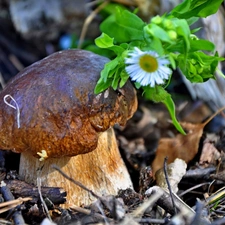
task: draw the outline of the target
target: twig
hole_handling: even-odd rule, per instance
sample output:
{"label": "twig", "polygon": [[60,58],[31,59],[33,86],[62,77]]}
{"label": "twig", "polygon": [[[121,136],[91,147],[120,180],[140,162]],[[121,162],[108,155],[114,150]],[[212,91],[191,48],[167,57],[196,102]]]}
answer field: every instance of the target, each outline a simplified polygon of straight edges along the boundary
{"label": "twig", "polygon": [[170,184],[168,177],[167,168],[167,157],[165,157],[164,162],[164,169],[163,167],[164,171],[165,178],[168,188],[171,198],[172,203],[174,210],[175,214],[177,214],[177,209],[174,201],[173,194]]}
{"label": "twig", "polygon": [[184,191],[177,196],[181,197],[186,194],[193,190],[205,185],[209,185],[211,183],[209,182],[204,182],[206,183],[202,183],[194,186]]}
{"label": "twig", "polygon": [[21,198],[20,196],[20,198],[13,200],[1,203],[0,204],[0,214],[14,208],[19,205],[20,205],[24,202],[32,200],[32,198],[31,197]]}
{"label": "twig", "polygon": [[9,54],[9,59],[18,71],[20,71],[24,69],[24,67],[17,57],[16,55],[12,54],[10,56]]}
{"label": "twig", "polygon": [[130,216],[131,217],[127,217],[124,221],[119,224],[121,225],[128,225],[133,224],[134,219],[138,217],[141,217],[142,215],[146,210],[147,209],[151,206],[163,195],[163,191],[160,188],[156,191],[158,192],[155,192],[151,195],[149,199],[143,202],[138,208],[134,210]]}
{"label": "twig", "polygon": [[78,46],[78,47],[76,48],[81,49],[83,41],[87,32],[87,29],[89,25],[97,14],[110,2],[110,0],[106,0],[93,11],[91,13],[85,20],[84,24],[82,28],[81,34],[79,39]]}
{"label": "twig", "polygon": [[[40,198],[39,199],[38,187],[35,185],[29,184],[23,181],[19,180],[4,180],[4,181],[11,190],[13,190],[13,192],[15,196],[19,196],[23,198],[31,195],[32,199],[31,203],[33,204],[37,204],[37,203]],[[66,192],[62,188],[56,187],[41,187],[41,193],[44,199],[47,198],[54,204],[64,204],[66,201]]]}
{"label": "twig", "polygon": [[6,85],[3,77],[1,71],[0,74],[0,83],[2,87],[3,90],[5,86]]}
{"label": "twig", "polygon": [[[175,213],[173,207],[172,208],[171,196],[168,191],[167,189],[163,189],[157,186],[154,186],[152,187],[145,192],[146,196],[148,196],[163,190],[163,195],[157,200],[156,204],[160,206],[162,208],[167,212],[174,216]],[[173,193],[175,204],[177,208],[178,209],[189,216],[189,217],[193,217],[195,213],[195,211],[184,202],[174,193]]]}
{"label": "twig", "polygon": [[206,198],[206,202],[205,205],[215,204],[213,203],[218,202],[220,201],[218,200],[224,199],[225,193],[225,187],[223,187],[217,191],[210,196],[211,197]]}
{"label": "twig", "polygon": [[101,196],[98,195],[91,190],[86,187],[81,183],[77,181],[70,177],[61,170],[58,166],[54,165],[52,165],[52,168],[56,170],[67,179],[76,185],[80,187],[93,195],[93,196],[101,201]]}
{"label": "twig", "polygon": [[[92,211],[91,210],[76,206],[71,206],[70,209],[84,214],[87,215],[91,215]],[[93,215],[98,219],[104,219],[104,220],[107,218],[104,218],[106,217],[98,213],[94,212],[93,211]],[[108,218],[107,219],[108,221],[110,222],[114,221],[112,219]]]}
{"label": "twig", "polygon": [[[52,168],[56,170],[67,179],[76,185],[80,187],[90,193],[97,199],[102,203],[104,204],[104,201],[103,201],[101,196],[98,195],[91,190],[86,187],[81,183],[77,181],[70,177],[66,174],[58,167],[56,165],[52,165]],[[100,207],[100,212],[101,212],[106,223],[107,225],[108,223],[106,219],[107,218],[104,214],[104,213],[101,209]]]}
{"label": "twig", "polygon": [[148,200],[141,204],[138,208],[133,211],[132,215],[135,217],[139,216],[145,212],[147,208],[148,208],[154,204],[163,194],[163,191],[160,189],[159,188],[157,193],[156,191]]}
{"label": "twig", "polygon": [[86,5],[87,7],[91,7],[95,6],[95,5],[103,2],[105,0],[94,0],[90,2],[87,2]]}
{"label": "twig", "polygon": [[[41,201],[43,205],[45,211],[49,220],[52,222],[52,220],[47,206],[42,196],[41,189],[41,179],[39,175],[37,178],[37,183],[38,191],[40,198]],[[38,173],[41,173],[41,171],[38,171]]]}
{"label": "twig", "polygon": [[204,207],[204,204],[202,203],[198,200],[197,199],[196,208],[196,213],[190,225],[199,225],[203,224],[206,225],[210,225],[211,223],[202,218],[202,211]]}
{"label": "twig", "polygon": [[14,225],[14,223],[13,222],[2,219],[0,219],[0,224],[3,225]]}
{"label": "twig", "polygon": [[[14,223],[18,225],[24,225],[25,223],[21,213],[21,211],[14,211],[17,209],[15,208],[9,210],[9,215],[8,213],[7,219],[12,216]],[[7,201],[14,200],[14,197],[8,187],[3,184],[5,183],[2,183],[1,186],[1,192],[3,196],[3,198]],[[17,205],[16,207],[18,207]]]}
{"label": "twig", "polygon": [[167,220],[166,222],[166,219],[160,219],[146,218],[143,218],[139,219],[133,219],[136,221],[142,224],[142,223],[147,224],[166,224]]}
{"label": "twig", "polygon": [[102,215],[103,215],[103,219],[104,219],[106,225],[110,225],[109,224],[106,218],[107,218],[102,208],[99,203],[101,202],[99,201],[97,201],[96,205]]}
{"label": "twig", "polygon": [[196,180],[201,179],[206,179],[204,178],[208,179],[209,178],[211,173],[215,172],[217,170],[213,167],[208,167],[210,168],[204,168],[194,169],[188,170],[184,176],[183,177],[184,179],[188,179],[191,178]]}

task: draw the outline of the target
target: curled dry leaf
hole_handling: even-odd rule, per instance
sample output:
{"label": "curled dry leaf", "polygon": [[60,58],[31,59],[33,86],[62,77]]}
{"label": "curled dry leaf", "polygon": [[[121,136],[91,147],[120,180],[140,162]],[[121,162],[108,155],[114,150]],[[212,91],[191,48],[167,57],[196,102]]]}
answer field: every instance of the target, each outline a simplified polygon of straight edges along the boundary
{"label": "curled dry leaf", "polygon": [[190,162],[194,157],[198,151],[199,142],[203,132],[204,124],[196,124],[182,123],[183,127],[187,130],[187,135],[178,134],[173,138],[164,138],[160,139],[155,158],[152,164],[153,174],[155,174],[159,169],[163,167],[163,164],[165,157],[168,157],[168,163],[172,162],[177,158],[183,159],[186,163]]}
{"label": "curled dry leaf", "polygon": [[186,135],[178,134],[173,138],[161,138],[157,149],[155,158],[152,164],[153,175],[155,175],[156,171],[163,167],[163,163],[166,156],[168,159],[168,163],[172,162],[177,158],[183,159],[186,163],[188,163],[194,158],[198,151],[199,144],[201,136],[202,136],[204,127],[219,113],[223,110],[225,109],[225,107],[223,107],[210,117],[206,122],[198,124],[186,123],[181,123],[181,124],[186,131],[187,133]]}
{"label": "curled dry leaf", "polygon": [[[175,161],[167,166],[168,175],[168,179],[170,183],[171,188],[174,193],[177,193],[178,189],[178,185],[180,181],[186,172],[187,165],[183,160],[179,159],[175,159]],[[157,185],[161,187],[161,188],[168,189],[168,186],[166,181],[165,176],[163,169],[159,169],[155,175]]]}
{"label": "curled dry leaf", "polygon": [[206,140],[203,144],[202,152],[200,157],[199,164],[202,166],[206,167],[210,164],[216,165],[217,160],[220,158],[220,152],[215,148],[214,144],[211,143],[207,141]]}

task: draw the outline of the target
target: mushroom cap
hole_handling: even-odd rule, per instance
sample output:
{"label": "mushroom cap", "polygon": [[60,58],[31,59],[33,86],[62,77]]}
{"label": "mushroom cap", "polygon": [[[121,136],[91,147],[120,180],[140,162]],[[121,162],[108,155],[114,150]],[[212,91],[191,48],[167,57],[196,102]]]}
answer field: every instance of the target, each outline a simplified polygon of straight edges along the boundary
{"label": "mushroom cap", "polygon": [[[16,75],[0,94],[0,149],[9,149],[16,152],[30,151],[34,156],[38,157],[37,153],[46,150],[48,157],[73,156],[89,152],[95,149],[97,145],[99,133],[104,131],[118,122],[123,127],[136,110],[137,104],[136,93],[131,83],[127,82],[122,88],[116,91],[110,88],[98,95],[94,94],[94,89],[99,78],[101,71],[109,60],[106,58],[84,50],[64,50],[53,54],[31,65]],[[15,110],[17,102],[19,110]],[[11,104],[14,108],[10,107],[7,103]]]}

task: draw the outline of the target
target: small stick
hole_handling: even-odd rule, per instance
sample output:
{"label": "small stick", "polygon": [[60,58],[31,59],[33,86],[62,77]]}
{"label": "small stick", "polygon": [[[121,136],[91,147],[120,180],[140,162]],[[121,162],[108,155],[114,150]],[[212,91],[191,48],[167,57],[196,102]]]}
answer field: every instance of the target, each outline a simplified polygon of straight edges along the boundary
{"label": "small stick", "polygon": [[175,214],[177,214],[177,209],[174,201],[173,194],[170,184],[168,177],[167,168],[167,159],[169,158],[165,157],[164,162],[164,169],[163,167],[164,171],[165,178],[168,188],[171,198],[172,203],[174,210]]}
{"label": "small stick", "polygon": [[95,6],[95,5],[100,3],[104,1],[102,0],[93,0],[93,1],[86,3],[87,8],[88,7],[92,7]]}
{"label": "small stick", "polygon": [[[41,179],[39,175],[37,178],[37,183],[38,191],[40,198],[41,201],[45,211],[47,215],[49,220],[52,222],[52,220],[47,206],[42,196],[41,189]],[[41,172],[39,171],[38,171],[39,173]]]}
{"label": "small stick", "polygon": [[6,84],[3,77],[1,71],[0,74],[0,83],[2,87],[3,90]]}
{"label": "small stick", "polygon": [[146,224],[163,224],[163,225],[167,224],[167,220],[165,219],[160,219],[148,218],[144,218],[138,219],[134,218],[134,221],[139,222],[140,225],[140,223],[143,224],[141,223]]}
{"label": "small stick", "polygon": [[[24,225],[25,223],[22,215],[20,211],[13,211],[16,209],[14,208],[15,209],[10,209],[9,213],[7,217],[8,217],[12,216],[14,223],[18,225]],[[1,190],[1,194],[2,192],[3,198],[7,201],[14,200],[14,197],[8,187],[6,186],[2,183]]]}
{"label": "small stick", "polygon": [[85,20],[84,24],[82,28],[81,34],[79,39],[78,46],[78,47],[76,48],[81,49],[83,41],[87,32],[87,29],[89,25],[97,14],[98,13],[111,1],[109,0],[107,0],[100,5],[93,11],[91,13]]}
{"label": "small stick", "polygon": [[[70,177],[66,174],[58,167],[56,165],[52,165],[52,169],[53,168],[56,170],[67,179],[76,185],[80,187],[90,193],[101,202],[104,204],[104,201],[102,201],[102,197],[100,196],[99,196],[91,190],[86,187],[81,183],[77,181]],[[104,220],[105,220],[106,224],[108,224],[106,220],[106,215],[105,217],[104,213],[100,207],[98,207],[103,216]]]}
{"label": "small stick", "polygon": [[100,205],[100,201],[99,201],[95,203],[97,204],[96,205],[100,212],[102,214],[106,225],[109,225],[109,223],[108,223],[104,212],[101,206]]}
{"label": "small stick", "polygon": [[56,170],[67,179],[76,185],[80,187],[93,195],[93,196],[101,201],[101,196],[99,196],[91,190],[86,187],[81,183],[77,181],[70,177],[61,170],[60,169],[60,168],[55,165],[52,165],[52,168]]}
{"label": "small stick", "polygon": [[[20,180],[7,180],[3,181],[5,182],[11,191],[12,189],[15,196],[25,197],[30,196],[32,197],[32,201],[31,202],[32,204],[36,204],[40,198],[39,197],[38,188],[36,185],[32,185]],[[50,199],[54,205],[55,204],[61,204],[65,203],[66,199],[66,192],[62,188],[54,187],[41,187],[41,193],[44,199],[45,197]]]}
{"label": "small stick", "polygon": [[[154,186],[147,190],[146,194],[147,196],[151,195],[160,191],[163,191],[163,196],[162,194],[155,204],[159,205],[162,208],[167,212],[172,215],[174,215],[175,214],[173,206],[172,207],[171,197],[168,191],[169,190],[164,190],[161,188],[157,186]],[[182,200],[174,193],[173,193],[175,204],[178,209],[190,219],[191,219],[194,217],[195,213],[195,211]]]}
{"label": "small stick", "polygon": [[0,203],[0,208],[3,208],[1,209],[0,210],[0,214],[9,210],[16,207],[16,206],[20,205],[24,202],[32,200],[32,198],[31,197],[21,198],[20,196],[20,198],[13,200],[12,200],[5,202]]}
{"label": "small stick", "polygon": [[221,108],[211,116],[203,123],[202,122],[202,127],[206,126],[217,114],[222,113],[223,110],[225,110],[225,106]]}
{"label": "small stick", "polygon": [[[86,215],[90,215],[92,212],[91,210],[76,206],[71,206],[70,209],[71,209],[78,212],[82,213]],[[100,219],[104,219],[104,220],[107,218],[104,218],[106,217],[98,213],[94,212],[93,214],[96,218]],[[114,221],[112,219],[108,218],[107,219],[108,221],[110,222]]]}
{"label": "small stick", "polygon": [[3,225],[12,225],[14,224],[10,221],[8,221],[4,219],[0,219],[0,224]]}
{"label": "small stick", "polygon": [[179,197],[181,197],[186,194],[202,186],[206,185],[210,185],[210,182],[204,182],[206,183],[202,183],[194,186],[184,191],[180,194],[179,193]]}
{"label": "small stick", "polygon": [[119,224],[122,225],[127,225],[134,224],[133,221],[138,217],[142,217],[142,216],[146,210],[161,198],[164,192],[161,188],[157,187],[157,191],[151,194],[150,198],[146,200],[141,204],[131,213],[129,217],[125,217],[125,219]]}

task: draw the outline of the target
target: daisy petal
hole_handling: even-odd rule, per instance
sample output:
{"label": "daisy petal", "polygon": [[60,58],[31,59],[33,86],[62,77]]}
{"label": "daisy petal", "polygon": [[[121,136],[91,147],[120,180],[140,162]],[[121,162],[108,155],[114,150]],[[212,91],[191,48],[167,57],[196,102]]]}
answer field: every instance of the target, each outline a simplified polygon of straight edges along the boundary
{"label": "daisy petal", "polygon": [[143,86],[149,86],[153,87],[156,85],[160,85],[164,83],[170,76],[172,72],[172,70],[168,67],[166,66],[170,64],[169,60],[164,57],[159,57],[158,53],[153,51],[147,51],[145,52],[136,47],[135,47],[133,51],[128,54],[128,58],[125,59],[125,64],[128,65],[124,68],[129,75],[132,80],[138,82]]}

